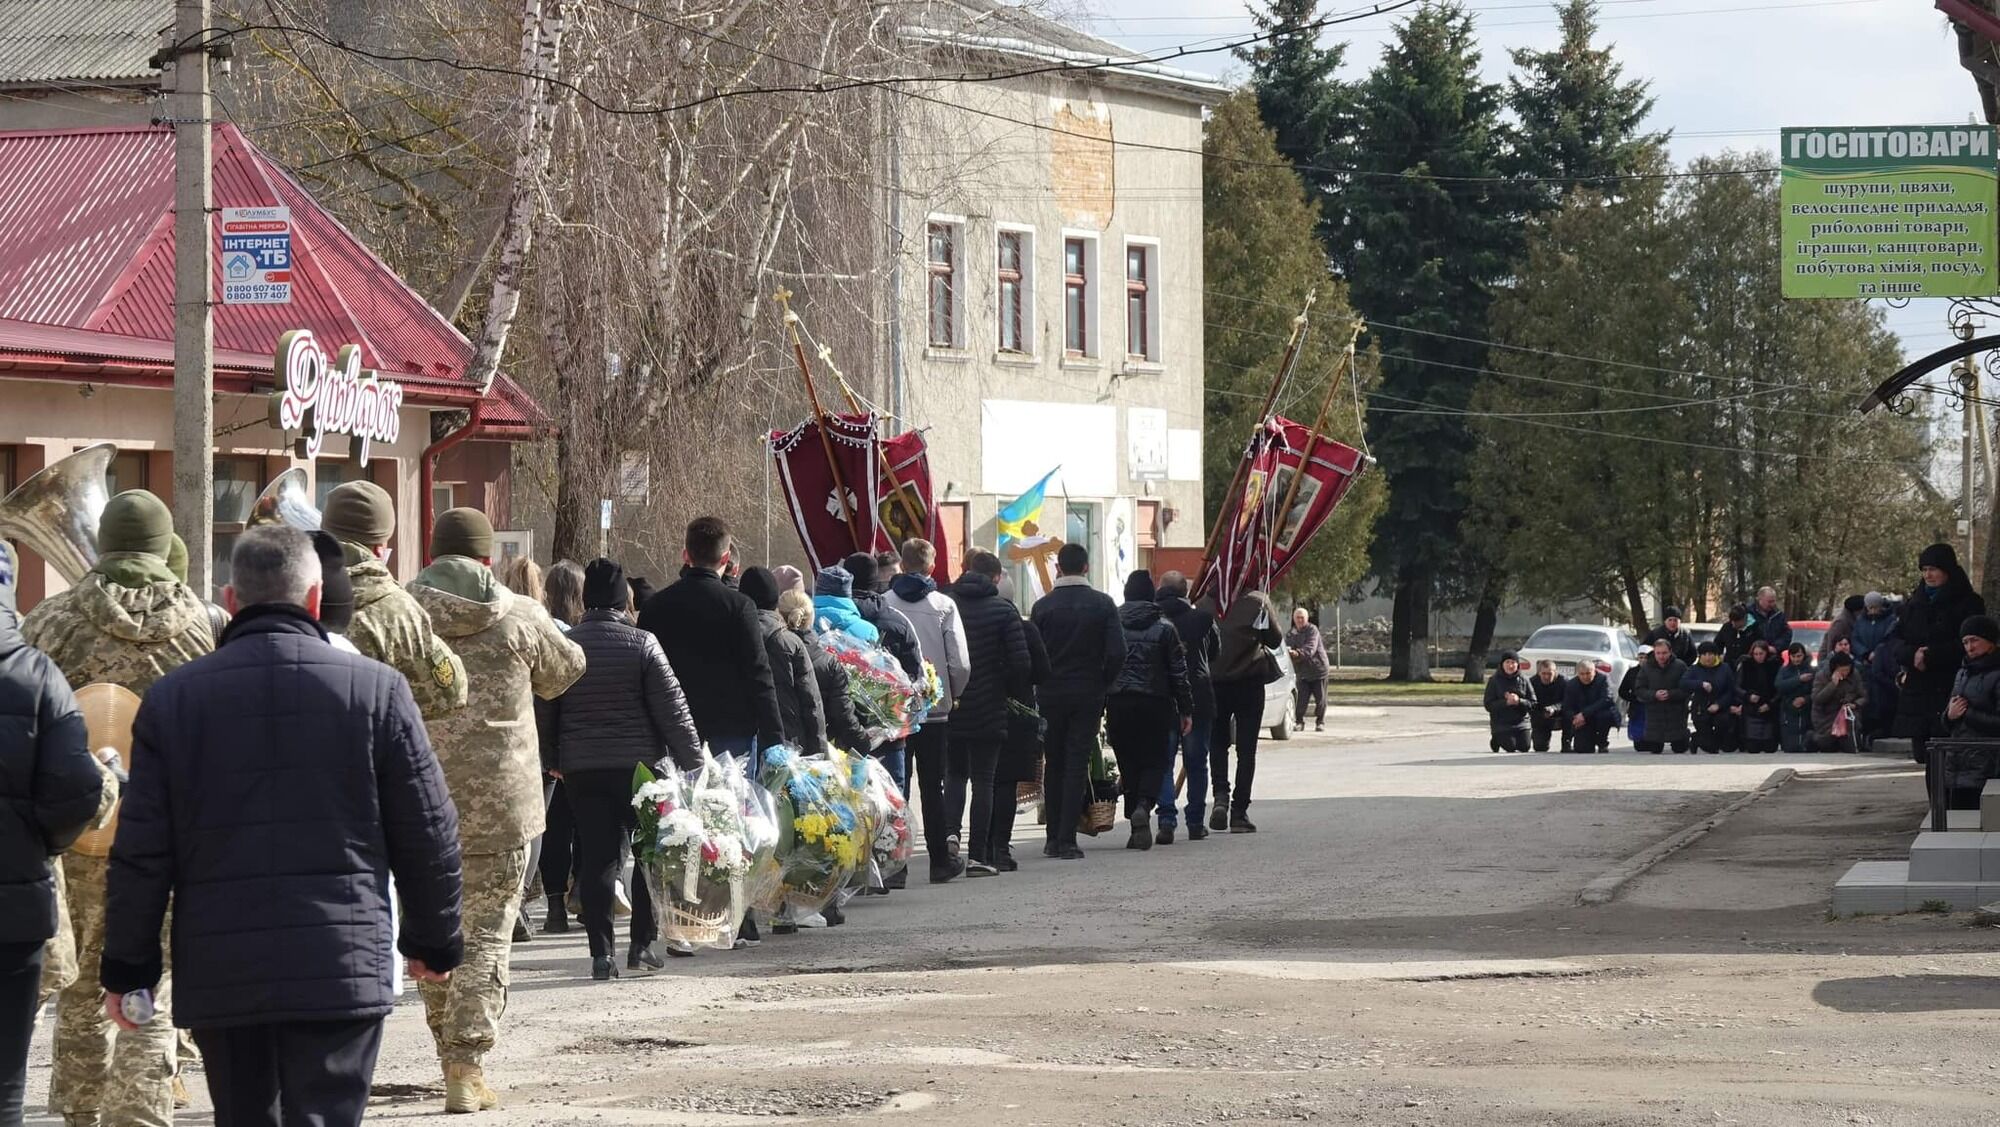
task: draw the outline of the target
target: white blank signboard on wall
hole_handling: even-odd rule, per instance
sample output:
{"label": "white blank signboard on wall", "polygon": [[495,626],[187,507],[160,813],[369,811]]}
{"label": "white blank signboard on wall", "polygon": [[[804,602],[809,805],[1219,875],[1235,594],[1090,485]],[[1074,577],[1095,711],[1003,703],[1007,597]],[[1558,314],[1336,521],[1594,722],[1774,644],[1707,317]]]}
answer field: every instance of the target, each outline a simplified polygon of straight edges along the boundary
{"label": "white blank signboard on wall", "polygon": [[1050,484],[1050,493],[1078,497],[1110,497],[1119,493],[1119,453],[1116,407],[1111,406],[985,399],[982,403],[982,491],[1011,498],[1028,489],[1059,464],[1061,471]]}

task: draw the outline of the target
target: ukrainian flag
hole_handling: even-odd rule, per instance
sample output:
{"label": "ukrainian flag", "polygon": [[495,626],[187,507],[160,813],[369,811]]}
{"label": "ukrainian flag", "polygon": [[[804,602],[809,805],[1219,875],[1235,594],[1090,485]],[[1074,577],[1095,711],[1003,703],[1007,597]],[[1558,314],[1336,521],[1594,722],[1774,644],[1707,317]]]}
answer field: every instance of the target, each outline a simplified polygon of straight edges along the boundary
{"label": "ukrainian flag", "polygon": [[1061,467],[1053,469],[1032,487],[1013,502],[998,511],[997,520],[1000,547],[1004,549],[1010,539],[1025,537],[1024,525],[1029,522],[1035,522],[1039,524],[1044,506],[1044,494],[1048,482]]}

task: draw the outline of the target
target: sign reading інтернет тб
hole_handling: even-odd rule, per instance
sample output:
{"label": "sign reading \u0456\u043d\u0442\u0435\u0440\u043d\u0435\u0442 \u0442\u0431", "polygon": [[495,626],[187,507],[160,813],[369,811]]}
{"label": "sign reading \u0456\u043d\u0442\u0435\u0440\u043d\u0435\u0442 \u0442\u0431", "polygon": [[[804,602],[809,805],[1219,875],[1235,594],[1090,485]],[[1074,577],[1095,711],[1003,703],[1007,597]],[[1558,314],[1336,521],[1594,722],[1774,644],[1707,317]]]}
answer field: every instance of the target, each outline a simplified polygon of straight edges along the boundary
{"label": "sign reading \u0456\u043d\u0442\u0435\u0440\u043d\u0435\u0442 \u0442\u0431", "polygon": [[1996,269],[1996,211],[2000,211],[2000,164],[1996,163],[1995,130],[1987,125],[1787,128],[1781,136],[1781,252],[1783,296],[1801,298],[1846,298],[1973,297],[2000,294],[2000,269]]}

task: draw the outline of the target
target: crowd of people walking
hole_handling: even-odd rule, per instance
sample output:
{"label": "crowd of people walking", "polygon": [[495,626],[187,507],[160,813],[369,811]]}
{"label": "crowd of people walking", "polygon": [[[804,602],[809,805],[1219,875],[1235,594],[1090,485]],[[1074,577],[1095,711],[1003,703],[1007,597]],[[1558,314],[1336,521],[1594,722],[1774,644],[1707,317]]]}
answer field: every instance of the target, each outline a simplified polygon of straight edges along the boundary
{"label": "crowd of people walking", "polygon": [[[1122,607],[1091,585],[1085,549],[1063,546],[1052,590],[1022,616],[999,558],[972,549],[954,583],[935,581],[936,547],[921,539],[819,570],[738,568],[728,527],[712,517],[687,526],[679,579],[658,591],[608,558],[539,568],[516,558],[495,570],[494,529],[478,510],[450,509],[429,530],[429,563],[405,586],[386,567],[396,513],[379,486],[351,481],[330,491],[317,533],[260,525],[236,538],[222,609],[193,593],[165,504],[142,490],[113,497],[97,532],[101,558],[83,579],[18,619],[12,558],[0,543],[0,1082],[0,1125],[20,1122],[28,1041],[42,1003],[58,999],[51,1108],[73,1126],[169,1124],[185,1097],[181,1063],[200,1053],[219,1125],[359,1122],[402,960],[420,990],[450,1113],[497,1107],[483,1064],[501,1034],[512,944],[534,938],[523,898],[540,886],[543,933],[586,932],[593,979],[620,978],[616,918],[629,915],[623,970],[664,966],[654,905],[633,870],[633,768],[732,756],[754,774],[770,748],[867,753],[918,796],[931,883],[1012,872],[1016,785],[1040,782],[1045,858],[1080,861],[1078,820],[1103,783],[1092,775],[1102,733],[1118,766],[1132,850],[1223,832],[1247,833],[1265,685],[1279,676],[1275,647],[1288,644],[1309,681],[1326,654],[1309,624],[1286,634],[1267,596],[1250,591],[1219,617],[1179,573],[1129,575]],[[877,740],[857,717],[843,667],[823,640],[834,632],[886,651],[913,681],[935,671],[942,697],[906,739]],[[117,686],[141,698],[127,754],[94,747],[73,691],[86,686]],[[833,906],[818,920],[765,920],[779,930],[843,922]],[[743,919],[738,946],[763,942],[755,917]],[[101,852],[71,847],[88,831],[110,842]]]}

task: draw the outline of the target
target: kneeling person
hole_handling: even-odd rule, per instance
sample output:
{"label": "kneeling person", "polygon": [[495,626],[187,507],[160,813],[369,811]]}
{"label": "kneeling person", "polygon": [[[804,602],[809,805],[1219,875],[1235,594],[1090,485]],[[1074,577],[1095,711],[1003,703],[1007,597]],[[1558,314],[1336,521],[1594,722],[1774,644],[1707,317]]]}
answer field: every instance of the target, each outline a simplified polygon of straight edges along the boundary
{"label": "kneeling person", "polygon": [[1618,710],[1611,697],[1608,677],[1601,676],[1594,661],[1585,660],[1577,663],[1574,676],[1565,685],[1563,703],[1564,724],[1572,746],[1577,753],[1608,753],[1608,733],[1619,722]]}

